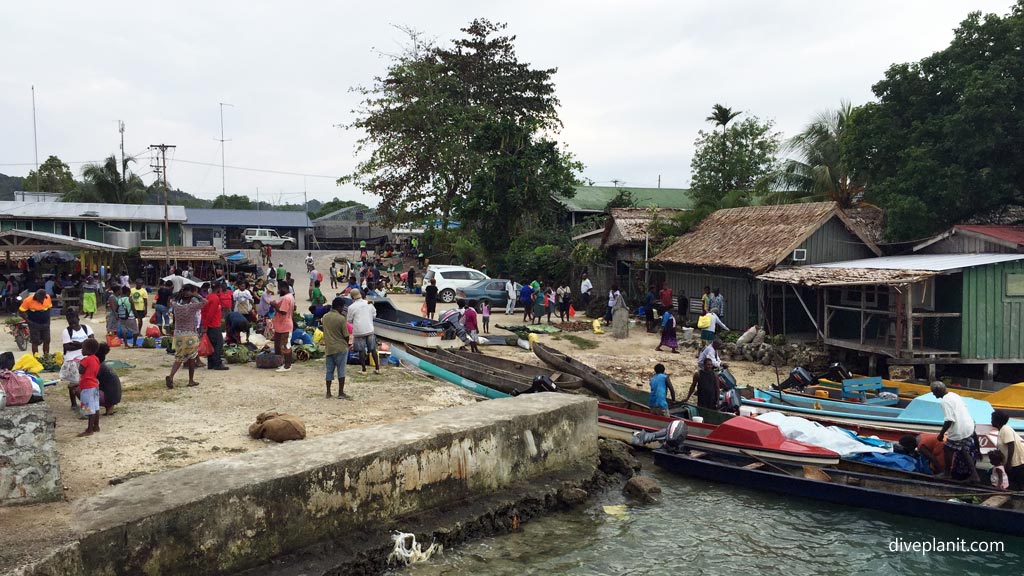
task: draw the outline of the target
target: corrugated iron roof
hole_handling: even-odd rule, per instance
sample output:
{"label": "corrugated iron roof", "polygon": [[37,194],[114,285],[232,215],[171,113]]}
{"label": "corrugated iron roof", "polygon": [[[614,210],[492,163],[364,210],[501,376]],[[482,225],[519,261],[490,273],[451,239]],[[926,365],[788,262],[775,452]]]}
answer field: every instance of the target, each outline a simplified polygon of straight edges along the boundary
{"label": "corrugated iron roof", "polygon": [[769,270],[784,260],[808,238],[832,217],[839,217],[845,226],[876,254],[882,253],[877,246],[859,227],[848,219],[833,201],[797,204],[757,206],[718,210],[707,217],[691,232],[680,237],[675,243],[652,259],[657,262],[716,268],[735,268],[749,270],[756,274]]}
{"label": "corrugated iron roof", "polygon": [[1024,259],[1024,254],[911,254],[913,255],[892,256],[813,265],[819,268],[857,268],[878,270],[882,269],[893,270],[907,270],[945,272],[972,267]]}
{"label": "corrugated iron roof", "polygon": [[879,269],[804,266],[791,268],[778,269],[756,277],[760,281],[810,286],[871,285],[888,285],[914,283],[934,276],[937,272],[917,270]]}
{"label": "corrugated iron roof", "polygon": [[139,252],[140,259],[145,260],[162,260],[166,259],[177,260],[214,261],[223,259],[215,247],[170,246],[170,251],[168,252],[165,246],[150,246],[148,247],[140,247]]}
{"label": "corrugated iron roof", "polygon": [[21,250],[26,249],[30,246],[36,246],[40,250],[64,247],[70,249],[115,252],[124,252],[128,250],[124,247],[58,234],[26,230],[7,230],[0,233],[0,252],[11,241],[11,247]]}
{"label": "corrugated iron roof", "polygon": [[185,210],[187,217],[187,224],[191,226],[233,226],[279,228],[312,228],[313,226],[306,211],[266,210],[205,209],[188,208]]}
{"label": "corrugated iron roof", "polygon": [[953,229],[966,231],[981,235],[988,236],[1019,246],[1024,245],[1024,226],[992,225],[957,225]]}
{"label": "corrugated iron roof", "polygon": [[[84,219],[94,219],[108,221],[164,221],[164,206],[160,205],[113,204],[103,203],[39,202],[0,201],[0,218],[18,219],[23,218],[79,220]],[[168,220],[172,222],[184,222],[186,218],[185,208],[181,206],[168,206]]]}
{"label": "corrugated iron roof", "polygon": [[679,209],[690,209],[693,205],[688,189],[668,188],[641,188],[626,186],[620,187],[578,186],[575,190],[575,194],[571,199],[555,195],[555,199],[572,212],[604,212],[607,205],[616,195],[625,190],[631,193],[638,207],[645,208],[655,207]]}

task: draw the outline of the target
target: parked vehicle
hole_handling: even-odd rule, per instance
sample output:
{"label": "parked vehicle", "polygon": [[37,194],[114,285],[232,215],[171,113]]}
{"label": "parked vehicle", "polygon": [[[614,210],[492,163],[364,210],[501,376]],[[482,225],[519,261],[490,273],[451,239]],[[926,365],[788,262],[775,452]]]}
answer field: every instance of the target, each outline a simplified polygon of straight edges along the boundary
{"label": "parked vehicle", "polygon": [[243,238],[245,245],[258,250],[261,246],[267,246],[289,250],[295,249],[297,245],[295,238],[288,236],[280,236],[276,230],[265,228],[249,228],[244,230],[243,234]]}
{"label": "parked vehicle", "polygon": [[19,321],[8,321],[8,328],[9,332],[14,339],[19,350],[23,351],[27,350],[30,339],[30,333],[28,323],[23,320]]}
{"label": "parked vehicle", "polygon": [[430,265],[423,279],[423,287],[429,285],[431,279],[436,280],[436,286],[438,290],[438,298],[441,302],[450,303],[456,301],[456,291],[461,288],[465,288],[481,281],[489,279],[488,276],[477,270],[467,267],[451,265]]}
{"label": "parked vehicle", "polygon": [[456,290],[456,298],[462,300],[488,301],[491,307],[495,309],[500,309],[506,306],[508,299],[508,294],[505,287],[508,280],[502,279],[489,278],[477,282],[469,286]]}

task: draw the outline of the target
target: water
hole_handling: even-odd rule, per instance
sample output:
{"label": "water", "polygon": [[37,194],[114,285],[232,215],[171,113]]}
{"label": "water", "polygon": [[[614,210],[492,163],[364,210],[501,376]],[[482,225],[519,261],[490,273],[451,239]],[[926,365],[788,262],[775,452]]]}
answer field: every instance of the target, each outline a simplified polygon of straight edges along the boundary
{"label": "water", "polygon": [[[664,491],[659,505],[633,505],[618,493],[610,492],[585,510],[548,516],[522,525],[518,532],[469,543],[399,572],[400,576],[583,575],[637,576],[642,575],[692,574],[706,575],[783,574],[790,576],[819,575],[889,574],[938,576],[987,575],[1016,575],[1024,572],[1024,539],[871,511],[753,491],[672,475],[657,468],[649,457],[642,457],[645,472],[656,478]],[[985,553],[939,553],[889,552],[889,545],[896,537],[906,541],[963,538],[970,542],[1002,541],[1005,551]],[[625,505],[624,514],[608,514],[603,507]]]}

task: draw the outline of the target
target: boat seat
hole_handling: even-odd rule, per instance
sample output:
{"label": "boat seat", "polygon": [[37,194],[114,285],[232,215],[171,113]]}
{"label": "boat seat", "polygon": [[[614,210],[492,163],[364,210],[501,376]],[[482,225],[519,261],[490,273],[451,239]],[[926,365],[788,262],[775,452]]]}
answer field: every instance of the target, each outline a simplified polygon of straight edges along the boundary
{"label": "boat seat", "polygon": [[983,506],[999,508],[1005,505],[1011,498],[1011,494],[999,494],[989,497],[980,504]]}
{"label": "boat seat", "polygon": [[[881,377],[862,377],[864,378],[843,379],[841,386],[841,398],[844,400],[855,400],[862,403],[876,405],[896,405],[898,402],[898,390],[890,387],[884,387]],[[882,392],[890,392],[895,395],[891,398],[880,398],[876,396]],[[867,397],[869,392],[873,394],[872,398]]]}
{"label": "boat seat", "polygon": [[689,457],[698,459],[707,456],[707,453],[705,452],[700,451],[696,450],[691,450],[689,453]]}
{"label": "boat seat", "polygon": [[754,462],[743,466],[744,469],[749,469],[754,470],[762,468],[765,464],[762,462]]}

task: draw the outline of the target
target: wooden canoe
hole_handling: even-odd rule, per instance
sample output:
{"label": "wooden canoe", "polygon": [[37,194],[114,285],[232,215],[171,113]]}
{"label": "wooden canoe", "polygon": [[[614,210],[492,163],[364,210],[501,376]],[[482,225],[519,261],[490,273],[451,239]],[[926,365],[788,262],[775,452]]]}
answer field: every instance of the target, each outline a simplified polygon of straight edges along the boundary
{"label": "wooden canoe", "polygon": [[493,369],[498,370],[529,382],[538,376],[546,376],[562,390],[579,390],[583,384],[582,379],[574,375],[560,372],[554,369],[525,363],[494,356],[462,350],[451,350],[447,352],[454,355],[463,361],[477,363]]}
{"label": "wooden canoe", "polygon": [[647,409],[647,398],[640,400],[623,396],[619,390],[628,386],[588,365],[582,363],[559,351],[538,342],[533,342],[533,348],[534,354],[547,365],[561,372],[570,374],[580,378],[584,387],[597,396],[626,406],[638,406],[645,410]]}
{"label": "wooden canoe", "polygon": [[422,348],[407,344],[406,349],[408,353],[416,357],[429,362],[441,368],[465,378],[506,394],[517,394],[524,393],[530,390],[532,385],[532,378],[526,378],[501,371],[476,362],[465,360],[456,355],[443,350]]}

